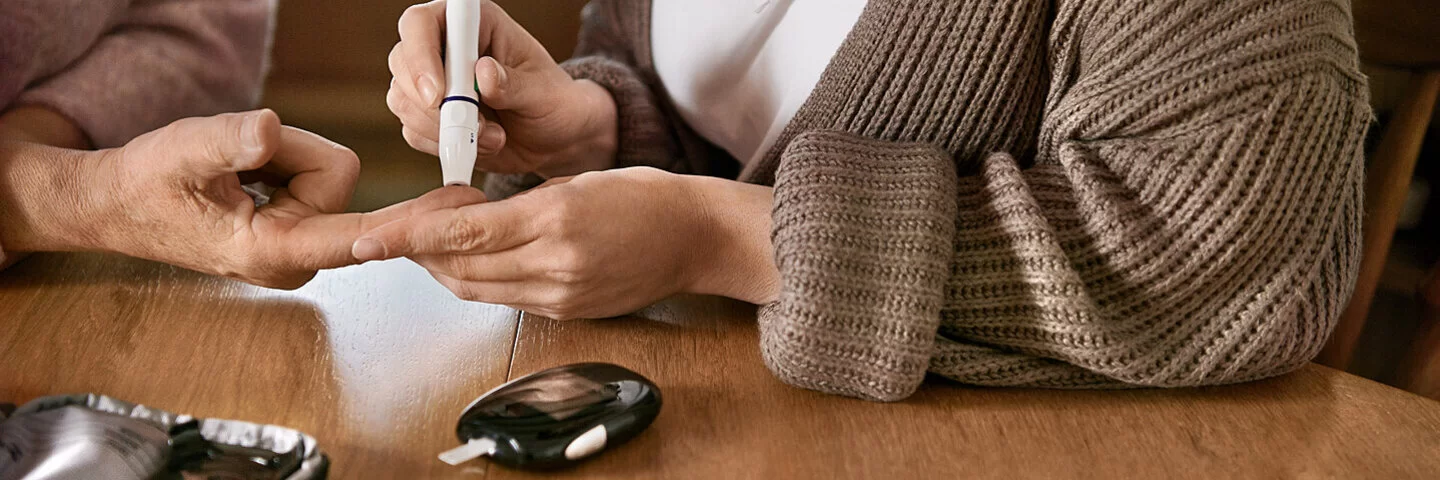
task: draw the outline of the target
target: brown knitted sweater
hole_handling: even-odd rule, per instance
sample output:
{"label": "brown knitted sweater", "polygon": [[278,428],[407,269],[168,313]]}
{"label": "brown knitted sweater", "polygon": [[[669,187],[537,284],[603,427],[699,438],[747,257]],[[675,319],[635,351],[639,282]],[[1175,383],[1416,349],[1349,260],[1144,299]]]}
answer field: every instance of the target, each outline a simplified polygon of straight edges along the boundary
{"label": "brown knitted sweater", "polygon": [[[760,308],[761,352],[772,372],[792,385],[876,400],[904,399],[919,386],[927,371],[969,384],[1042,387],[1187,386],[1246,381],[1293,371],[1318,353],[1350,292],[1359,256],[1363,132],[1371,118],[1350,24],[1349,5],[1342,0],[872,0],[805,105],[767,156],[738,172],[735,161],[694,134],[674,111],[652,65],[649,40],[649,1],[597,0],[588,5],[578,56],[564,64],[573,75],[603,84],[617,100],[620,130],[619,166],[648,165],[688,174],[728,175],[775,188],[773,241],[783,285],[778,302]],[[495,176],[488,187],[502,196],[528,184],[524,178]]]}

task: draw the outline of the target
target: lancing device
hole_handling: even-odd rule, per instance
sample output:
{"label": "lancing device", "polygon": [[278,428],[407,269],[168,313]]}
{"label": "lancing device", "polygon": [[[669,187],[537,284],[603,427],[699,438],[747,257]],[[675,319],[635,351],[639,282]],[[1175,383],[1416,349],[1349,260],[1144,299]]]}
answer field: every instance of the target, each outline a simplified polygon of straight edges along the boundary
{"label": "lancing device", "polygon": [[448,0],[446,8],[446,51],[445,55],[446,91],[440,113],[439,149],[444,185],[470,185],[477,156],[476,142],[480,125],[479,98],[475,80],[475,67],[479,57],[479,34],[481,22],[481,0]]}

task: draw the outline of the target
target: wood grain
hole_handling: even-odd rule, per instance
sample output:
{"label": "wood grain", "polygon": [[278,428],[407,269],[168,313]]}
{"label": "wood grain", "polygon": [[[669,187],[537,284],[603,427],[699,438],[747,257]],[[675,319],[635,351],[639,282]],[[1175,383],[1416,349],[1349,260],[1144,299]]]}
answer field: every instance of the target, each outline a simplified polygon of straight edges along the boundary
{"label": "wood grain", "polygon": [[331,457],[333,478],[464,477],[476,474],[442,466],[433,455],[454,445],[454,419],[472,399],[505,380],[518,316],[510,309],[458,301],[416,265],[402,259],[321,273],[311,284],[295,292],[266,290],[154,263],[96,255],[39,255],[0,275],[0,400],[21,403],[43,395],[95,392],[180,413],[283,425],[310,433]]}
{"label": "wood grain", "polygon": [[583,478],[1266,478],[1440,478],[1440,403],[1317,365],[1283,378],[1236,386],[1203,389],[1082,392],[967,388],[934,380],[906,403],[877,404],[794,389],[775,380],[760,362],[753,307],[722,299],[693,297],[674,299],[627,318],[560,323],[491,306],[459,302],[409,261],[382,262],[328,272],[295,293],[264,290],[148,262],[90,254],[36,255],[0,277],[0,399],[21,402],[47,394],[96,392],[190,414],[286,425],[316,436],[333,461],[332,478],[528,478],[533,476],[480,462],[449,468],[433,455],[456,444],[452,431],[457,414],[471,399],[509,378],[572,361],[609,361],[633,368],[660,383],[666,404],[655,425],[632,442],[556,476]]}
{"label": "wood grain", "polygon": [[[522,319],[511,377],[576,361],[608,361],[630,367],[656,381],[663,389],[665,405],[652,428],[634,441],[560,476],[586,478],[1377,478],[1438,478],[1440,467],[1440,403],[1317,365],[1286,377],[1244,385],[1186,390],[1082,391],[979,389],[932,381],[910,400],[896,404],[877,404],[794,389],[779,383],[762,365],[751,307],[714,299],[692,299],[660,305],[633,318],[565,323],[529,316]],[[529,478],[533,475],[497,468],[489,477],[503,479]]]}

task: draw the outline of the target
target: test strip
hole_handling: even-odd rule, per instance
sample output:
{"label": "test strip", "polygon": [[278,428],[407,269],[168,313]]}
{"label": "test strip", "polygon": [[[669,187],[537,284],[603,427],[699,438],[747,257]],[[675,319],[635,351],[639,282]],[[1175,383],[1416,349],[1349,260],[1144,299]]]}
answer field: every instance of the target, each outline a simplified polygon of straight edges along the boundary
{"label": "test strip", "polygon": [[452,465],[458,465],[472,460],[479,457],[493,454],[496,447],[494,440],[487,438],[470,439],[470,441],[457,447],[439,454],[438,458],[445,463]]}

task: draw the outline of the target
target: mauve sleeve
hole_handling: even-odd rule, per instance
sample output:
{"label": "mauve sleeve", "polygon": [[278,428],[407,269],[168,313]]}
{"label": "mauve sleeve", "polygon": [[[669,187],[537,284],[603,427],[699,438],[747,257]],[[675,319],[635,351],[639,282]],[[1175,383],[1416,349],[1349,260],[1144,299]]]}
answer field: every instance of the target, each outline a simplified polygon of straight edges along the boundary
{"label": "mauve sleeve", "polygon": [[207,115],[255,107],[259,101],[273,24],[274,0],[163,0],[134,2],[121,18],[80,58],[60,72],[26,89],[14,103],[46,106],[72,119],[90,138],[96,147],[116,147],[143,133],[183,117]]}
{"label": "mauve sleeve", "polygon": [[0,4],[0,110],[5,110],[30,84],[59,72],[84,55],[96,41],[122,19],[132,0],[7,0]]}

